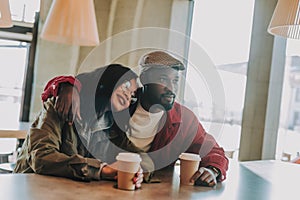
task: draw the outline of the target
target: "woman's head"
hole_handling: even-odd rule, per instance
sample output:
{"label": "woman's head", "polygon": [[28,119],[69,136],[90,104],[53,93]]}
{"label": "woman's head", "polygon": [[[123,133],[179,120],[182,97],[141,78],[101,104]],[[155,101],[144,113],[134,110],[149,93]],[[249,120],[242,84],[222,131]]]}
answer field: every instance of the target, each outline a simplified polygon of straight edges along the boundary
{"label": "woman's head", "polygon": [[[96,111],[97,117],[100,117],[106,109],[110,109],[115,112],[123,110],[129,107],[131,101],[137,87],[137,81],[136,83],[137,76],[130,68],[123,66],[119,64],[112,64],[107,66],[103,67],[97,69],[92,72],[78,75],[77,77],[82,84],[81,97],[81,102],[88,105],[81,105],[81,110],[83,113],[82,108],[86,110],[86,112],[90,112],[92,107],[88,104],[94,104],[94,111]],[[85,114],[90,115],[90,113]]]}
{"label": "woman's head", "polygon": [[129,107],[130,103],[134,102],[136,98],[135,95],[136,91],[138,87],[137,85],[136,78],[128,80],[126,80],[120,85],[116,87],[111,96],[110,103],[111,101],[111,107],[112,111],[116,112],[121,111]]}

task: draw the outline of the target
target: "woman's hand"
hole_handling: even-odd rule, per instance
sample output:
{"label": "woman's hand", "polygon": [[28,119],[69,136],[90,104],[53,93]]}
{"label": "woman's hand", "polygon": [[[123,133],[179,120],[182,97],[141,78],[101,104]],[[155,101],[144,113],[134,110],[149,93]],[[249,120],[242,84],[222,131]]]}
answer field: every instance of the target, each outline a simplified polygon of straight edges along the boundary
{"label": "woman's hand", "polygon": [[[117,178],[117,173],[116,162],[110,165],[107,165],[102,168],[101,175],[100,174],[101,179],[112,180],[116,180]],[[135,175],[132,180],[135,185],[136,190],[137,189],[141,188],[141,185],[143,181],[143,171],[141,167],[138,172]]]}
{"label": "woman's hand", "polygon": [[71,126],[76,116],[79,120],[81,120],[80,109],[80,98],[79,93],[75,87],[67,83],[61,83],[59,87],[60,87],[56,98],[55,107],[58,112],[62,118],[66,120],[69,124]]}
{"label": "woman's hand", "polygon": [[117,178],[117,172],[116,168],[112,167],[111,167],[108,165],[107,165],[103,167],[101,172],[100,177],[101,179],[112,180],[116,180]]}
{"label": "woman's hand", "polygon": [[136,172],[134,179],[133,177],[133,182],[135,185],[136,189],[142,188],[141,187],[141,185],[143,181],[143,171],[141,167],[137,173]]}

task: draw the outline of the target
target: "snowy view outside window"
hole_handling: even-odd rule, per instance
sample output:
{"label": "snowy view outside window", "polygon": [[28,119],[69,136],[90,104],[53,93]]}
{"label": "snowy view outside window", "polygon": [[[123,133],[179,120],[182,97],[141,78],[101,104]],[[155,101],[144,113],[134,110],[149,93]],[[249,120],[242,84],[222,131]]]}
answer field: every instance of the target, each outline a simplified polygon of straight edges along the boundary
{"label": "snowy view outside window", "polygon": [[[220,1],[212,0],[195,0],[194,12],[191,36],[193,42],[197,43],[208,55],[216,68],[223,85],[225,96],[225,108],[218,108],[214,103],[212,96],[212,92],[204,79],[214,78],[206,74],[199,75],[196,68],[205,66],[188,66],[187,79],[191,82],[196,98],[192,98],[187,89],[185,95],[185,104],[193,110],[204,126],[207,131],[214,135],[218,142],[223,146],[226,151],[234,151],[234,158],[237,158],[240,138],[242,116],[245,92],[247,65],[249,54],[252,23],[254,0],[241,1],[237,0]],[[210,128],[218,123],[223,125],[221,129],[211,133]],[[225,114],[217,115],[218,112]]]}
{"label": "snowy view outside window", "polygon": [[[193,41],[199,44],[212,60],[218,72],[223,84],[225,95],[225,106],[223,118],[218,118],[218,115],[214,115],[217,109],[213,104],[213,100],[205,82],[205,78],[197,76],[197,71],[192,67],[188,67],[187,80],[191,79],[196,90],[198,105],[195,104],[195,100],[190,98],[191,94],[185,93],[185,102],[197,114],[207,131],[214,124],[224,121],[223,127],[221,133],[217,132],[212,132],[219,143],[223,146],[226,151],[235,151],[233,158],[237,158],[238,154],[242,117],[247,76],[247,69],[250,45],[254,0],[241,1],[237,0],[220,1],[216,0],[197,0],[195,3],[193,20],[191,37]],[[287,42],[285,70],[281,104],[280,123],[278,132],[278,136],[276,158],[287,161],[299,155],[300,150],[299,146],[300,136],[300,41],[296,40],[288,39]]]}

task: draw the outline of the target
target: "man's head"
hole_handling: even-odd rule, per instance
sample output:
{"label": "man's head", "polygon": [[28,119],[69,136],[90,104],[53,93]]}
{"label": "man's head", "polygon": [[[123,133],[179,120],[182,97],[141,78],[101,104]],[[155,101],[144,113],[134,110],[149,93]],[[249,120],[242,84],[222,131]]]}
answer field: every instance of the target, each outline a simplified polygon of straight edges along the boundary
{"label": "man's head", "polygon": [[181,61],[170,54],[166,52],[162,51],[154,51],[149,53],[148,53],[141,57],[139,64],[141,68],[141,72],[140,77],[141,82],[144,86],[144,96],[142,104],[148,108],[150,108],[155,105],[162,106],[166,110],[170,110],[173,106],[178,88],[179,80],[179,71],[186,69]]}

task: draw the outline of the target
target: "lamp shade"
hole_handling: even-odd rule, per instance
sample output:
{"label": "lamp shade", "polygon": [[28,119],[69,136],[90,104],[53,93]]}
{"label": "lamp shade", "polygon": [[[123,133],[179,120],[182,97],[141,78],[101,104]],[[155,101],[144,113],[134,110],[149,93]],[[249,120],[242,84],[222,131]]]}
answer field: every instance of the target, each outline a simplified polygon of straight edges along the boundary
{"label": "lamp shade", "polygon": [[268,28],[268,32],[271,34],[294,39],[299,39],[300,37],[300,13],[299,0],[278,0],[277,4]]}
{"label": "lamp shade", "polygon": [[47,17],[43,28],[41,34],[41,38],[47,40],[56,42],[61,43],[84,46],[94,46],[99,44],[99,39],[93,0],[54,0],[52,4]]}
{"label": "lamp shade", "polygon": [[8,28],[13,26],[11,18],[10,6],[9,5],[9,0],[0,0],[0,27],[3,28]]}

